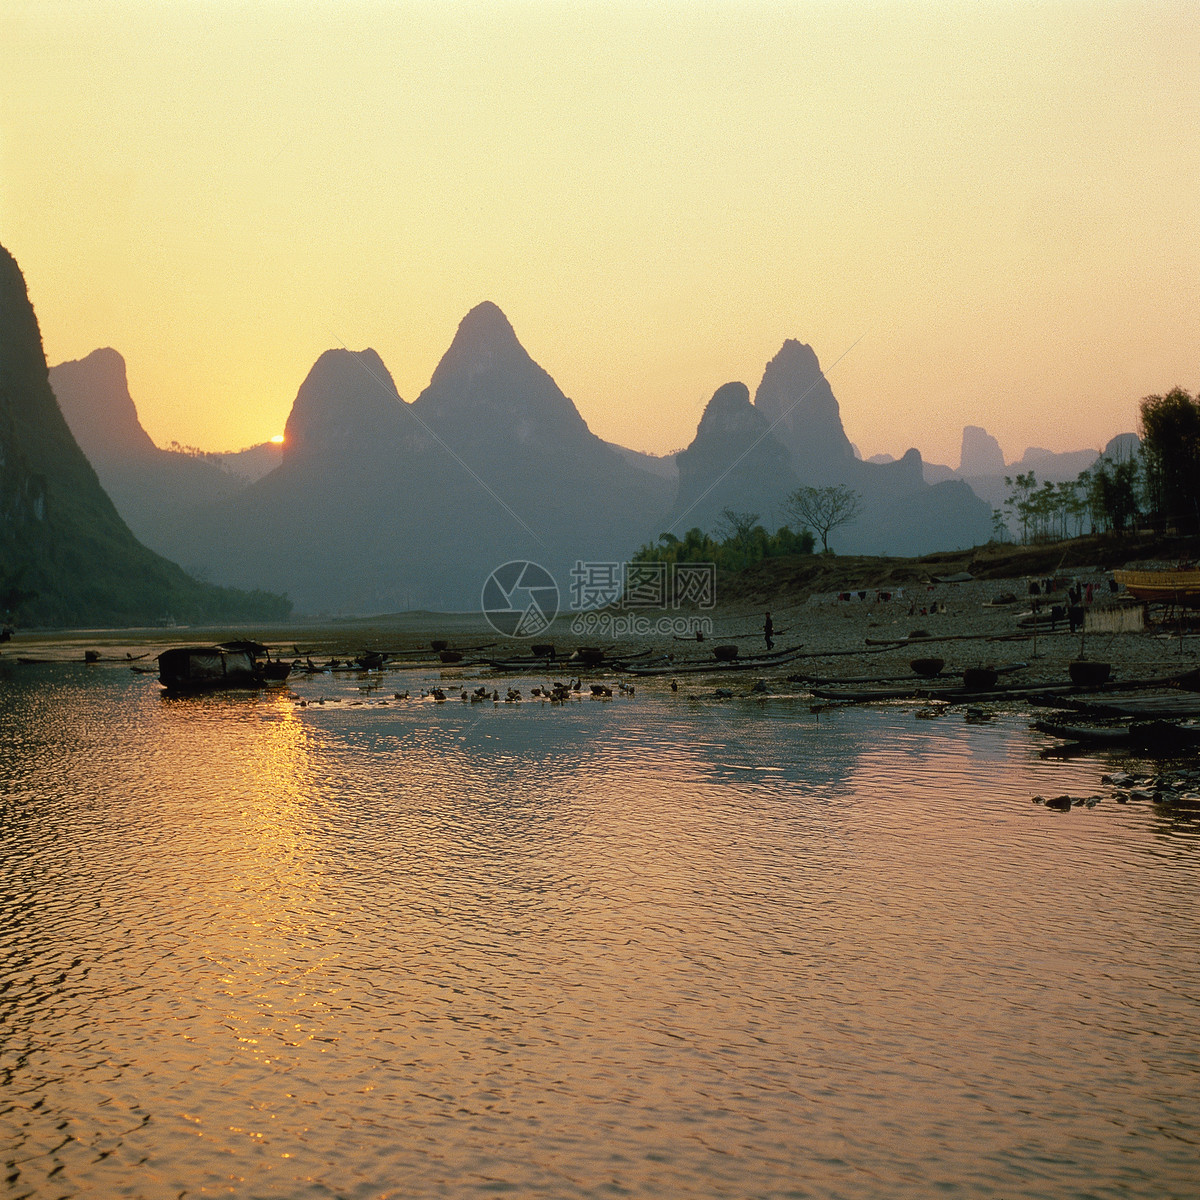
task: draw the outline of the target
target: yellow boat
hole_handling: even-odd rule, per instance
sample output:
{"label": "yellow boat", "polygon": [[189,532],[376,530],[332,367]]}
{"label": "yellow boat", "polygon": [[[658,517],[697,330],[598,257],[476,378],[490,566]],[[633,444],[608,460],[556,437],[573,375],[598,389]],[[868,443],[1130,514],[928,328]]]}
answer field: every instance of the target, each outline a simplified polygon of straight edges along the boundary
{"label": "yellow boat", "polygon": [[1160,570],[1114,570],[1114,578],[1134,597],[1145,602],[1177,605],[1185,607],[1200,607],[1200,570],[1192,569]]}

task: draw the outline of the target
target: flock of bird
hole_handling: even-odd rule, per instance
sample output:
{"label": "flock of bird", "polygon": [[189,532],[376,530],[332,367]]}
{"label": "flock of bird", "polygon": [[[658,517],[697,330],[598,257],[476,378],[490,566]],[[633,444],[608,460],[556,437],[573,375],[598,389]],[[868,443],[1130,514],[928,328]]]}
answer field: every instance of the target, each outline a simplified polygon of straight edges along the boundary
{"label": "flock of bird", "polygon": [[[568,683],[557,681],[550,685],[536,686],[530,689],[530,698],[557,703],[564,703],[583,690],[581,680],[577,678]],[[489,701],[498,705],[502,700],[499,690],[481,685],[472,692],[462,689],[458,697],[462,702],[479,703]],[[612,698],[614,693],[611,686],[599,683],[591,683],[589,687],[592,698],[597,699]],[[434,687],[427,692],[422,691],[419,698],[442,702],[448,701],[451,694],[441,687]],[[503,698],[504,703],[522,702],[523,694],[520,689],[509,687]],[[631,696],[635,694],[635,687],[618,681],[617,689],[620,694]],[[395,700],[409,700],[409,691],[394,693]]]}

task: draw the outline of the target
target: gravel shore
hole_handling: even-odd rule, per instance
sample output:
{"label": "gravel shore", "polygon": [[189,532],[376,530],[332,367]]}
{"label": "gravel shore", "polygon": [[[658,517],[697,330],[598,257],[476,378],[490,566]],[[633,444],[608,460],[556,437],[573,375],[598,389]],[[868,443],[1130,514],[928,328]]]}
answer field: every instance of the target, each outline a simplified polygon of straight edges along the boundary
{"label": "gravel shore", "polygon": [[[771,605],[776,649],[803,645],[804,656],[764,674],[849,678],[910,673],[913,658],[935,656],[945,660],[944,675],[979,666],[1004,667],[1027,662],[1013,681],[1053,684],[1068,682],[1068,663],[1081,657],[1111,663],[1115,680],[1154,679],[1193,669],[1200,661],[1200,635],[1180,637],[1177,625],[1165,626],[1157,609],[1141,631],[1119,632],[1095,631],[1111,608],[1109,595],[1097,590],[1096,603],[1089,607],[1091,632],[1069,633],[1066,618],[1033,630],[1019,622],[1032,614],[1027,579],[922,584],[881,600],[873,590],[849,600],[825,599]],[[713,641],[735,641],[742,656],[762,652],[764,610],[757,607],[719,608],[713,615]],[[1064,593],[1040,600],[1043,615],[1054,604],[1066,604]],[[908,640],[900,646],[871,645],[891,638]],[[995,602],[1006,597],[1016,597],[1010,603]]]}

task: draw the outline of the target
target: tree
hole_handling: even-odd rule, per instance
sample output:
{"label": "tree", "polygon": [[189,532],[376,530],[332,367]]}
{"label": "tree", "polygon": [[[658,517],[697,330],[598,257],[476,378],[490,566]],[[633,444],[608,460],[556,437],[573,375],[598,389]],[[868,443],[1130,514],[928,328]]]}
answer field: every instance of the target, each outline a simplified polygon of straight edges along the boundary
{"label": "tree", "polygon": [[741,512],[728,508],[724,508],[714,530],[715,535],[732,551],[739,569],[749,565],[753,558],[752,548],[759,525],[760,514],[752,512]]}
{"label": "tree", "polygon": [[1160,522],[1172,522],[1182,532],[1194,532],[1200,528],[1200,397],[1193,398],[1184,389],[1176,387],[1166,394],[1146,396],[1140,403],[1141,432],[1146,472],[1146,490]]}
{"label": "tree", "polygon": [[992,512],[992,531],[991,542],[1006,543],[1009,539],[1009,531],[1005,517],[1000,508],[994,508]]}
{"label": "tree", "polygon": [[1030,522],[1034,515],[1035,505],[1031,499],[1037,486],[1035,474],[1032,470],[1024,474],[1018,474],[1014,477],[1004,476],[1004,482],[1010,489],[1010,493],[1003,506],[1010,516],[1015,516],[1020,526],[1022,544],[1028,543]]}
{"label": "tree", "polygon": [[1099,529],[1122,534],[1138,511],[1137,483],[1138,479],[1138,461],[1134,456],[1117,459],[1102,455],[1087,471],[1081,473],[1077,481],[1086,495],[1086,507],[1090,510],[1093,530]]}
{"label": "tree", "polygon": [[783,508],[790,524],[811,528],[821,537],[823,553],[829,553],[828,537],[831,530],[856,521],[862,510],[861,494],[844,485],[819,487],[802,487],[789,494],[784,502]]}

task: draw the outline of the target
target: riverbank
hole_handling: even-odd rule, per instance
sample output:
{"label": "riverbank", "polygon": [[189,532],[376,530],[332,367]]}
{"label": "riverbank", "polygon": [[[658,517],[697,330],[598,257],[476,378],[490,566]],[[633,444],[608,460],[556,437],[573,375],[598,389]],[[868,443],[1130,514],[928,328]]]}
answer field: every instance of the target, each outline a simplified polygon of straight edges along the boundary
{"label": "riverbank", "polygon": [[[553,642],[560,661],[582,646],[598,646],[614,656],[638,654],[647,659],[709,660],[715,645],[736,645],[743,660],[767,649],[762,631],[766,612],[772,613],[774,649],[797,648],[801,657],[737,676],[784,680],[788,675],[833,679],[909,675],[914,657],[943,658],[945,675],[976,667],[1021,667],[1015,683],[1062,684],[1070,662],[1081,657],[1109,662],[1118,680],[1159,678],[1194,668],[1200,658],[1200,637],[1164,623],[1157,608],[1143,630],[1115,633],[1100,630],[1095,615],[1120,598],[1109,591],[1110,570],[1135,560],[1179,558],[1200,550],[1193,540],[1095,537],[1042,546],[994,545],[914,559],[819,556],[766,560],[737,575],[717,577],[714,608],[614,608],[595,613],[563,612],[533,639],[514,639],[497,632],[482,613],[411,612],[360,618],[302,620],[250,626],[19,632],[0,655],[0,665],[28,657],[81,662],[89,651],[108,662],[152,660],[164,647],[248,638],[265,642],[279,658],[347,659],[367,651],[412,655],[438,641],[463,650],[466,663],[527,654],[532,643]],[[1037,597],[1042,611],[1066,603],[1065,586],[1074,581],[1094,593],[1088,632],[1071,634],[1064,619],[1032,629],[1021,623],[1031,615],[1030,579],[1057,579],[1060,591]],[[697,626],[705,635],[702,643],[689,636]]]}
{"label": "riverbank", "polygon": [[[771,602],[775,649],[797,649],[800,657],[737,674],[743,682],[801,674],[807,678],[841,679],[912,674],[912,660],[932,656],[944,659],[943,675],[983,666],[1002,668],[1023,664],[1013,682],[1056,685],[1067,680],[1068,664],[1081,656],[1110,663],[1118,680],[1153,679],[1192,669],[1200,662],[1200,637],[1159,622],[1157,609],[1141,631],[1069,633],[1065,619],[1031,628],[1023,623],[1032,614],[1026,579],[912,583],[903,587],[777,596]],[[562,615],[536,639],[511,639],[496,632],[481,614],[413,613],[350,621],[327,621],[241,628],[70,631],[41,634],[18,633],[0,660],[14,665],[24,658],[82,662],[89,650],[104,662],[149,662],[168,645],[208,643],[246,635],[265,642],[280,658],[346,659],[367,651],[413,655],[441,641],[463,651],[466,663],[528,654],[531,641],[554,643],[560,672],[570,670],[569,655],[582,646],[596,646],[615,657],[632,654],[660,662],[668,657],[682,664],[711,658],[716,645],[735,645],[742,660],[765,652],[764,607],[747,599],[704,610],[637,609]],[[1109,603],[1109,593],[1099,572],[1071,577],[1095,586],[1090,625]],[[1057,594],[1041,600],[1042,613],[1066,600]],[[698,626],[705,635],[703,642],[680,635]]]}

